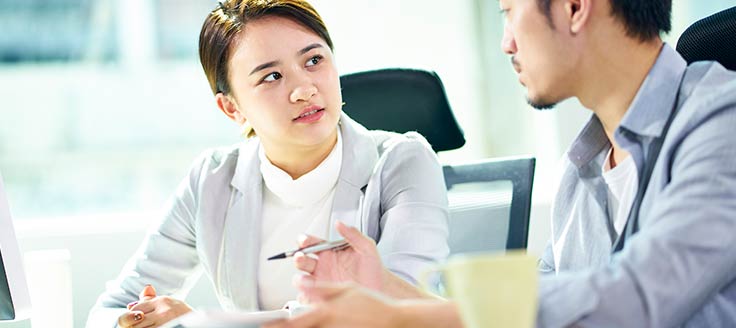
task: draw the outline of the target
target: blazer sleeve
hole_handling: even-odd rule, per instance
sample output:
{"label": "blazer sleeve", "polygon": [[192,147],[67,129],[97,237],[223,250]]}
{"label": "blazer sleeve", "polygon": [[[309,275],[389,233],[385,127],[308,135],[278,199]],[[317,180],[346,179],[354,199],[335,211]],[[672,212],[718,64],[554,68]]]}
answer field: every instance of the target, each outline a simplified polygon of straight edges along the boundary
{"label": "blazer sleeve", "polygon": [[196,248],[196,235],[194,222],[197,211],[198,198],[197,193],[200,175],[206,163],[206,155],[192,166],[188,176],[179,185],[175,193],[168,201],[162,218],[147,234],[140,248],[127,263],[115,281],[108,282],[105,292],[99,297],[88,318],[87,327],[116,327],[118,317],[125,312],[128,303],[138,300],[138,294],[148,284],[154,285],[159,295],[169,295],[180,299],[185,297],[199,276],[199,259]]}
{"label": "blazer sleeve", "polygon": [[446,258],[449,254],[448,239],[448,207],[447,192],[441,167],[435,154],[423,138],[415,133],[407,133],[397,142],[389,147],[383,155],[386,161],[381,172],[381,201],[380,238],[377,244],[378,249],[387,268],[409,282],[416,284],[419,275],[431,265]]}

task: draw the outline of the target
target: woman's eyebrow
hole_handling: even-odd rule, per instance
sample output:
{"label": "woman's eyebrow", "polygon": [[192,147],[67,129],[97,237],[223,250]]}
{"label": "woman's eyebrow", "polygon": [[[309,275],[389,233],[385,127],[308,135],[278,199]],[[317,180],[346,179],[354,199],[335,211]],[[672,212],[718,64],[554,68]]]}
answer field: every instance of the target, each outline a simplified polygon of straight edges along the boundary
{"label": "woman's eyebrow", "polygon": [[[252,75],[262,70],[279,65],[282,62],[277,60],[275,61],[271,61],[257,66],[251,71],[249,75]],[[323,48],[323,45],[322,45],[318,43],[314,43],[305,47],[297,52],[298,56],[303,55],[311,50],[318,48]]]}
{"label": "woman's eyebrow", "polygon": [[313,43],[300,50],[298,53],[298,55],[303,55],[313,49],[318,48],[323,48],[323,45],[322,45],[318,43]]}
{"label": "woman's eyebrow", "polygon": [[252,70],[249,75],[249,76],[254,74],[259,71],[272,67],[279,65],[281,62],[277,60],[276,61],[272,61],[259,65]]}

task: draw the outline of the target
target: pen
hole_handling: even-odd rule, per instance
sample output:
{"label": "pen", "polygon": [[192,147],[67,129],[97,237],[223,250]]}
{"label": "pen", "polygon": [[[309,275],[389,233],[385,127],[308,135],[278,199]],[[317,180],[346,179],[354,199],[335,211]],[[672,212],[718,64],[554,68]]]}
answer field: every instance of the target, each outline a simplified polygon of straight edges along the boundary
{"label": "pen", "polygon": [[273,256],[268,258],[267,260],[271,260],[282,259],[293,256],[298,252],[301,252],[305,254],[315,253],[327,250],[341,250],[350,247],[349,243],[345,239],[338,240],[329,242],[323,242],[310,246],[301,248],[291,251],[284,252]]}

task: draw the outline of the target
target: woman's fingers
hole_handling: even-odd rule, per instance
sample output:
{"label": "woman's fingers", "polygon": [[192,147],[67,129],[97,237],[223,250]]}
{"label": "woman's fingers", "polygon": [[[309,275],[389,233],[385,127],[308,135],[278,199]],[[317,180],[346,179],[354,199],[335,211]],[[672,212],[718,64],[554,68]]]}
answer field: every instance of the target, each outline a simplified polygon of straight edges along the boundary
{"label": "woman's fingers", "polygon": [[309,235],[303,234],[298,237],[298,248],[302,248],[314,245],[322,242],[325,240]]}
{"label": "woman's fingers", "polygon": [[128,309],[131,311],[139,311],[143,313],[149,313],[155,310],[156,306],[154,302],[146,301],[142,301]]}
{"label": "woman's fingers", "polygon": [[350,245],[357,253],[364,254],[374,252],[376,246],[374,241],[370,238],[364,235],[357,229],[353,227],[346,225],[340,221],[336,221],[336,227],[337,231],[347,240]]}
{"label": "woman's fingers", "polygon": [[299,252],[294,256],[294,262],[297,269],[303,271],[307,273],[313,273],[316,268],[317,264],[317,259],[306,255],[306,254]]}
{"label": "woman's fingers", "polygon": [[152,285],[146,285],[139,295],[139,300],[143,301],[148,300],[149,300],[156,297],[156,291]]}
{"label": "woman's fingers", "polygon": [[142,311],[130,311],[118,317],[118,325],[122,328],[132,327],[136,324],[141,323],[145,316]]}

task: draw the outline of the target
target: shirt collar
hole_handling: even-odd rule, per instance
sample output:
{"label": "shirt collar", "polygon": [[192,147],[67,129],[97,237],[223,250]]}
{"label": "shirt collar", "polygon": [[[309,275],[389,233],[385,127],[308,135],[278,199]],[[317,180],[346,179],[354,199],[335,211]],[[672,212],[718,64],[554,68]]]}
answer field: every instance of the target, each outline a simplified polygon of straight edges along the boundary
{"label": "shirt collar", "polygon": [[652,137],[659,137],[662,133],[667,120],[672,110],[681,79],[687,66],[686,61],[673,49],[665,43],[658,57],[623,118],[617,130],[624,129],[638,135]]}
{"label": "shirt collar", "polygon": [[593,115],[572,144],[568,153],[568,158],[575,166],[579,168],[589,163],[606,148],[610,145],[610,143],[607,137],[600,121],[597,116]]}
{"label": "shirt collar", "polygon": [[[622,145],[622,130],[627,130],[636,135],[642,136],[659,137],[662,133],[668,117],[672,109],[682,76],[687,66],[685,60],[673,49],[665,43],[658,57],[632,102],[615,133],[616,140]],[[579,168],[589,163],[605,149],[611,146],[600,121],[594,114],[572,144],[568,153],[569,160]]]}

